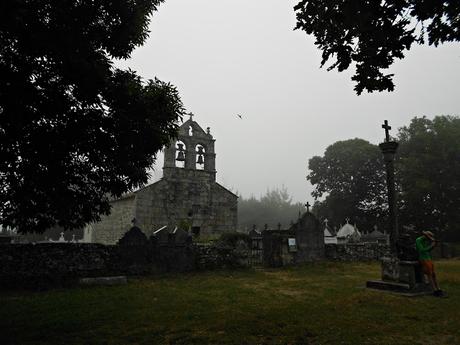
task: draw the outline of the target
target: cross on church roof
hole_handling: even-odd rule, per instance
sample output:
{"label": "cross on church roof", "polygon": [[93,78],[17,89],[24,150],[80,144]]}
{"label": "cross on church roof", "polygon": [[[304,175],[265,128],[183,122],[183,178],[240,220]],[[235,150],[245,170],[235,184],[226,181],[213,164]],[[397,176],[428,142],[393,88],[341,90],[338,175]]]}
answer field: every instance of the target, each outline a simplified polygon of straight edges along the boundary
{"label": "cross on church roof", "polygon": [[194,115],[191,111],[188,115],[191,117],[189,118],[191,122],[192,120],[193,122],[193,117]]}
{"label": "cross on church roof", "polygon": [[390,141],[389,131],[391,128],[392,127],[388,125],[388,121],[386,120],[384,120],[384,124],[382,124],[382,128],[385,129],[385,141],[388,142]]}

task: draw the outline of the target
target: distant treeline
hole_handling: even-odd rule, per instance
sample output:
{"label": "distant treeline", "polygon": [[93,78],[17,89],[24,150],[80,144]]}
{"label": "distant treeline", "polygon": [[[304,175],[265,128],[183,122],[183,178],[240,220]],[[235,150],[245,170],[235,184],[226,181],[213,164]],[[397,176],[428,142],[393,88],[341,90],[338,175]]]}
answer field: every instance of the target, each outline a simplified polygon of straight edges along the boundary
{"label": "distant treeline", "polygon": [[[444,240],[460,241],[460,118],[456,116],[437,116],[432,120],[425,118],[413,118],[409,125],[399,129],[395,139],[399,144],[395,162],[399,220],[400,226],[412,226],[419,230],[431,230]],[[337,142],[327,147],[323,156],[312,157],[309,161],[309,173],[307,178],[314,187],[313,195],[317,200],[312,210],[321,220],[328,218],[330,226],[337,227],[348,217],[351,223],[357,223],[359,230],[370,231],[376,225],[381,229],[388,229],[385,167],[382,154],[378,146],[358,138]]]}
{"label": "distant treeline", "polygon": [[240,195],[238,205],[238,214],[239,230],[247,232],[251,230],[254,224],[259,231],[264,229],[265,225],[270,229],[275,229],[280,225],[282,229],[286,229],[299,218],[299,212],[302,213],[306,210],[301,203],[292,203],[292,199],[285,186],[271,190],[267,190],[266,194],[262,196],[258,199],[253,196],[246,199]]}

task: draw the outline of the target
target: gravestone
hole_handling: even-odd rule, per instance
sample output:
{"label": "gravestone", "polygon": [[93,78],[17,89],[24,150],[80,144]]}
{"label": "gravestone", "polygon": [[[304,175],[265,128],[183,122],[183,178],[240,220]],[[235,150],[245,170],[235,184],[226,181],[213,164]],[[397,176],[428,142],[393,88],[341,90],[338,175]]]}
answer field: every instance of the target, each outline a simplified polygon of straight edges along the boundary
{"label": "gravestone", "polygon": [[118,245],[118,252],[121,262],[120,266],[125,271],[131,274],[142,274],[149,271],[149,264],[151,260],[151,247],[147,238],[140,228],[135,225],[133,225],[117,243]]}
{"label": "gravestone", "polygon": [[296,262],[298,263],[311,261],[325,259],[324,233],[320,222],[311,212],[307,211],[289,230],[295,234],[296,254]]}
{"label": "gravestone", "polygon": [[170,241],[170,232],[168,227],[166,226],[164,226],[154,232],[152,236],[156,243],[161,244],[168,244]]}
{"label": "gravestone", "polygon": [[123,237],[118,241],[118,245],[123,246],[142,246],[147,244],[148,240],[146,236],[139,227],[135,226],[133,226],[129,231],[125,233]]}
{"label": "gravestone", "polygon": [[264,265],[270,267],[278,267],[287,265],[320,260],[325,258],[324,236],[322,227],[319,221],[309,210],[309,206],[308,202],[306,205],[308,211],[301,216],[300,219],[287,230],[266,230],[262,232],[263,238],[263,257]]}

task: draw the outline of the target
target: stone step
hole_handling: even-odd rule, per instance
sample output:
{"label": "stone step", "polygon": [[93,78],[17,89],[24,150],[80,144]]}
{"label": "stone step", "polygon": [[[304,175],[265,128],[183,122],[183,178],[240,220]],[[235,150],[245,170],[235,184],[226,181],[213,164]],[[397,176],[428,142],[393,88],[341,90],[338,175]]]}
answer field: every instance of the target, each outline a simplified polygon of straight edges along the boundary
{"label": "stone step", "polygon": [[411,288],[409,284],[402,283],[377,280],[366,281],[366,287],[369,288],[381,290],[400,292],[410,292]]}
{"label": "stone step", "polygon": [[82,278],[78,282],[82,285],[122,285],[127,284],[127,277],[125,276],[110,276],[106,277],[102,277]]}
{"label": "stone step", "polygon": [[366,287],[370,289],[389,292],[411,297],[416,296],[428,295],[432,294],[432,288],[427,284],[415,284],[417,285],[412,287],[408,284],[404,283],[387,281],[378,280],[366,281]]}

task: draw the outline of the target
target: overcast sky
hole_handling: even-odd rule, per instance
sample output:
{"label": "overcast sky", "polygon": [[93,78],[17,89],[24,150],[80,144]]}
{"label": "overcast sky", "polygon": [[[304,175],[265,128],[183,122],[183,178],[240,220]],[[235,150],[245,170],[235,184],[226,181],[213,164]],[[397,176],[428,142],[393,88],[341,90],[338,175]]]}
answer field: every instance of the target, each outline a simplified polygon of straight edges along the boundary
{"label": "overcast sky", "polygon": [[[395,63],[391,71],[395,76],[395,92],[355,95],[351,79],[352,71],[341,73],[320,68],[320,52],[313,44],[313,38],[300,31],[293,31],[296,16],[292,8],[298,1],[274,0],[167,0],[154,15],[150,27],[151,33],[144,46],[135,50],[130,60],[117,63],[122,67],[130,67],[146,79],[158,78],[172,83],[178,88],[185,107],[196,115],[194,119],[204,128],[209,127],[216,141],[216,165],[218,182],[246,197],[263,195],[268,188],[286,186],[295,201],[314,201],[310,194],[312,188],[306,179],[309,158],[323,154],[327,146],[337,141],[358,137],[376,144],[383,140],[382,122],[386,118],[394,129],[404,126],[415,116],[433,117],[439,114],[460,115],[460,45],[449,44],[440,47],[414,46],[405,59]],[[162,159],[159,159],[154,178],[160,177]]]}

